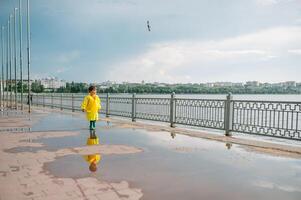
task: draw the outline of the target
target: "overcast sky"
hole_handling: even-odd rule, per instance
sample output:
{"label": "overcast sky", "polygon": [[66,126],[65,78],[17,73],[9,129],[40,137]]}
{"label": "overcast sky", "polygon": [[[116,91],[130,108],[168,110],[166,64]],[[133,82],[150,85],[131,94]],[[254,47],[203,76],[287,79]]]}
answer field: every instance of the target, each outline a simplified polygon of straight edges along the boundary
{"label": "overcast sky", "polygon": [[[301,0],[31,0],[32,40],[32,72],[35,77],[57,76],[61,79],[90,82],[100,82],[108,80],[120,82],[124,81],[135,82],[166,82],[170,83],[185,82],[190,82],[194,83],[220,81],[243,82],[253,80],[264,82],[278,82],[292,80],[301,82]],[[18,4],[18,0],[0,0],[0,24],[6,24],[8,15]],[[146,20],[150,20],[151,32],[147,30]]]}

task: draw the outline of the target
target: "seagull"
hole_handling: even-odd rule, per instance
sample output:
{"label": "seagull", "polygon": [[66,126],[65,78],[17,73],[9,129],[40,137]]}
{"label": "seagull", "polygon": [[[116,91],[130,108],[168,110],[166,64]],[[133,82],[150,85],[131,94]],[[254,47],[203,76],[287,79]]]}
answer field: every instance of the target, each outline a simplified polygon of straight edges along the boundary
{"label": "seagull", "polygon": [[149,28],[151,28],[148,20],[147,23],[147,27],[149,32],[152,30]]}

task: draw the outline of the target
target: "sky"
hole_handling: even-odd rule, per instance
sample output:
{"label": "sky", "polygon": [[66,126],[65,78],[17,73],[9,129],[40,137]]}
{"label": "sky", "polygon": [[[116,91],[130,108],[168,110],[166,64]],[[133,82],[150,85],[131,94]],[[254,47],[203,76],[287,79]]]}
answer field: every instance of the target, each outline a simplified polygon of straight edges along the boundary
{"label": "sky", "polygon": [[[294,81],[301,82],[301,0],[30,0],[31,6],[31,29],[32,77],[37,78],[52,76],[69,81],[98,82],[109,81],[124,82],[142,82],[191,83],[216,82],[244,82],[248,81],[273,82]],[[8,16],[18,4],[18,0],[0,0],[0,25],[6,25]],[[24,54],[26,46],[25,17],[24,20]],[[147,23],[149,19],[151,31],[147,31]],[[24,17],[26,13],[23,8]],[[26,1],[22,0],[25,6]]]}

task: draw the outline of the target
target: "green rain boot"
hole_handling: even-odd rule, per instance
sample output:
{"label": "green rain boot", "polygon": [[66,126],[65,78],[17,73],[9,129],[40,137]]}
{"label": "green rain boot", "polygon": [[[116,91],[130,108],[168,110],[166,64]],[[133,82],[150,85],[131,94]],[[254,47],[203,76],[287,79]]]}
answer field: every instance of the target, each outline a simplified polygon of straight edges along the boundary
{"label": "green rain boot", "polygon": [[90,121],[89,129],[91,130],[95,130],[93,128],[93,121]]}
{"label": "green rain boot", "polygon": [[96,121],[90,121],[92,122],[91,127],[92,129],[90,130],[95,130],[96,126]]}

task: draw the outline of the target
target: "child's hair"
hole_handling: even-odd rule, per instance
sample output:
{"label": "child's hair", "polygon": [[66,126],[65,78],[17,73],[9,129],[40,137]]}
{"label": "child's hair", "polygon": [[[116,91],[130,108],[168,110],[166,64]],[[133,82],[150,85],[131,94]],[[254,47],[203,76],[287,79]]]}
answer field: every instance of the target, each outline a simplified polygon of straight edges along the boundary
{"label": "child's hair", "polygon": [[90,87],[89,85],[88,91],[90,92],[96,89],[96,86],[92,85]]}
{"label": "child's hair", "polygon": [[92,162],[89,167],[89,169],[92,173],[93,172],[97,171],[97,167],[96,163],[94,163]]}

